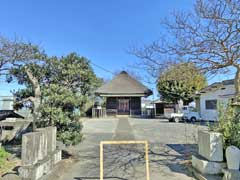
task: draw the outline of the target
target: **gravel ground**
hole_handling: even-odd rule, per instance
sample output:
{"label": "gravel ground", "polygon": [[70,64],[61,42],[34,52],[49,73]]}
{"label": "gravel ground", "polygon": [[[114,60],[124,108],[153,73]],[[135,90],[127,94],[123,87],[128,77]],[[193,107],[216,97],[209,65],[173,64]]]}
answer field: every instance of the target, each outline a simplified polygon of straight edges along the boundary
{"label": "gravel ground", "polygon": [[[90,119],[83,122],[84,127],[83,132],[85,138],[83,142],[74,148],[78,154],[78,162],[66,170],[64,175],[59,180],[85,180],[94,179],[99,180],[99,165],[100,161],[99,154],[99,145],[101,141],[112,140],[116,141],[123,140],[141,140],[148,141],[149,145],[149,156],[150,178],[152,180],[186,180],[195,179],[187,172],[186,165],[192,154],[196,153],[197,149],[196,142],[198,129],[202,129],[207,127],[197,125],[181,123],[169,123],[168,121],[161,119],[144,119],[122,118],[120,119]],[[145,148],[144,145],[138,144],[140,145],[104,145],[104,179],[117,180],[146,180]]]}

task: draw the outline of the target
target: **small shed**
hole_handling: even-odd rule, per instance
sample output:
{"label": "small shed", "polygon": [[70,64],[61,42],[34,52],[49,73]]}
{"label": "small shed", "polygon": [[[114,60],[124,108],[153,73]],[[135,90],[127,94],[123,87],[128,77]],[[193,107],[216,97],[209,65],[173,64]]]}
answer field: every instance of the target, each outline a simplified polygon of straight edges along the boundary
{"label": "small shed", "polygon": [[152,95],[152,91],[145,86],[141,83],[129,75],[126,71],[122,71],[121,73],[116,76],[109,82],[105,84],[98,89],[96,90],[95,94],[98,96],[102,97],[106,97],[106,113],[108,116],[114,115],[112,116],[121,115],[130,115],[128,116],[137,115],[141,115],[141,98],[143,97],[147,97],[151,95]]}
{"label": "small shed", "polygon": [[175,112],[175,104],[173,103],[166,102],[159,99],[152,102],[155,104],[155,115],[158,116],[163,116],[165,117],[170,116],[168,115]]}

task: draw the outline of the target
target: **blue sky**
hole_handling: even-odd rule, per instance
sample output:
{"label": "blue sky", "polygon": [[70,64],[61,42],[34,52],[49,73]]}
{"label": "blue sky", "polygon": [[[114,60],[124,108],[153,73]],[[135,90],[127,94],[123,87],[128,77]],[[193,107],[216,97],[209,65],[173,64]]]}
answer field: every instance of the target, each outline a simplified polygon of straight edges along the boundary
{"label": "blue sky", "polygon": [[[61,56],[73,51],[88,58],[94,63],[114,72],[117,70],[125,69],[139,59],[127,53],[126,50],[131,46],[145,44],[157,39],[163,30],[160,22],[163,17],[170,17],[170,13],[174,10],[186,10],[191,8],[193,4],[193,0],[124,0],[38,0],[40,1],[26,0],[22,1],[18,0],[2,0],[0,3],[0,34],[7,37],[12,38],[18,36],[28,41],[34,42],[44,48],[47,54]],[[17,84],[7,85],[1,81],[0,94],[9,94],[10,89],[18,88]],[[112,75],[96,67],[93,67],[98,76],[110,79]],[[224,78],[230,78],[225,76],[219,76],[209,81],[218,81]]]}

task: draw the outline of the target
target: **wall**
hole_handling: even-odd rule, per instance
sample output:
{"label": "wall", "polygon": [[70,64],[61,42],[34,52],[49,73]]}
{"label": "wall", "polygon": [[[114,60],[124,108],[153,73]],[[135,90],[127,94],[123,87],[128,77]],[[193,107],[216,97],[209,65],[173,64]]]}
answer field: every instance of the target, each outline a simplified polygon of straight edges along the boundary
{"label": "wall", "polygon": [[13,100],[14,100],[13,96],[0,96],[0,110],[13,110]]}
{"label": "wall", "polygon": [[[0,141],[10,141],[17,137],[21,136],[22,133],[26,132],[27,129],[31,122],[28,120],[21,119],[15,118],[7,118],[6,120],[0,121],[0,126],[3,128],[0,137]],[[8,129],[6,128],[7,126],[8,128]]]}
{"label": "wall", "polygon": [[106,100],[106,112],[108,116],[116,116],[117,114],[117,108],[118,104],[117,99],[116,97],[107,97]]}
{"label": "wall", "polygon": [[205,101],[208,100],[210,100],[217,99],[218,103],[222,104],[227,104],[229,99],[232,97],[235,92],[234,85],[227,85],[226,84],[225,89],[217,89],[209,92],[203,93],[201,94],[200,99],[200,114],[202,119],[203,117],[203,120],[207,120],[216,121],[218,116],[218,111],[216,110],[210,110],[206,109],[205,105]]}
{"label": "wall", "polygon": [[157,116],[165,114],[164,113],[164,103],[156,103],[155,106],[156,110],[156,114]]}
{"label": "wall", "polygon": [[30,120],[32,119],[32,115],[30,110],[26,108],[18,109],[20,110],[15,110],[13,109],[14,97],[12,96],[0,96],[0,110],[13,110],[17,113],[22,116],[26,119]]}
{"label": "wall", "polygon": [[118,99],[122,98],[123,99],[129,99],[129,112],[130,110],[129,114],[132,115],[141,115],[141,97],[107,97],[106,103],[106,107],[107,115],[111,116],[113,115],[117,115],[118,109],[119,104]]}
{"label": "wall", "polygon": [[117,98],[115,97],[107,97],[106,100],[106,108],[109,109],[117,109],[118,103],[117,102]]}
{"label": "wall", "polygon": [[133,115],[141,115],[141,97],[131,97],[130,100],[130,114]]}

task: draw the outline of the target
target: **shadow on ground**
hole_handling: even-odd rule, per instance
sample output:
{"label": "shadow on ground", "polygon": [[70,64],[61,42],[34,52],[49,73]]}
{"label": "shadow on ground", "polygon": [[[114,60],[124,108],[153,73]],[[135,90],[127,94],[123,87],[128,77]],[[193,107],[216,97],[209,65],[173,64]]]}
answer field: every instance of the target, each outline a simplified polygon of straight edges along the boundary
{"label": "shadow on ground", "polygon": [[[104,147],[104,179],[137,180],[146,179],[146,166],[145,156],[144,145],[117,145],[113,146],[112,145]],[[180,174],[191,177],[191,175],[186,168],[188,164],[188,160],[191,160],[191,155],[197,152],[197,144],[150,144],[149,150],[148,152],[149,156],[150,174],[150,179],[154,180],[161,175],[165,177],[171,176],[175,173]],[[92,157],[90,154],[84,158],[87,158],[87,163],[92,162],[88,166],[89,171],[94,171],[93,174],[88,173],[90,176],[75,177],[76,180],[99,179],[99,156],[95,154]]]}
{"label": "shadow on ground", "polygon": [[184,160],[188,160],[190,157],[189,156],[197,154],[198,147],[197,144],[167,144],[168,148],[169,147],[178,153]]}
{"label": "shadow on ground", "polygon": [[[89,179],[94,180],[98,180],[101,178],[97,177],[77,177],[73,179],[78,180],[88,180]],[[116,179],[121,180],[129,180],[124,178],[118,177],[104,177],[104,179],[114,179],[118,180]]]}

